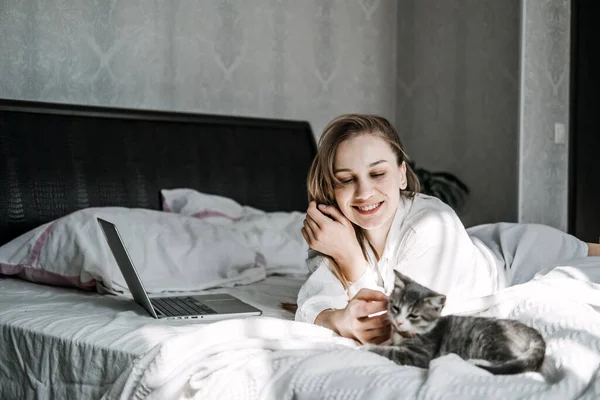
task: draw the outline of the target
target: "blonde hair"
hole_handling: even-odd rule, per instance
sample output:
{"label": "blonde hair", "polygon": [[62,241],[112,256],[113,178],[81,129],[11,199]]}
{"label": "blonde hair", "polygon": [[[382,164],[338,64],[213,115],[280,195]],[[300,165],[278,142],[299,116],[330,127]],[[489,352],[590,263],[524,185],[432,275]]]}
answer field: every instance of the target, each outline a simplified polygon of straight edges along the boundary
{"label": "blonde hair", "polygon": [[[379,116],[358,114],[341,115],[329,122],[323,131],[318,144],[318,151],[309,170],[307,181],[307,188],[309,201],[315,201],[319,204],[331,205],[338,207],[335,198],[335,187],[340,183],[335,176],[334,171],[335,156],[338,146],[344,141],[361,135],[368,134],[376,136],[384,140],[389,145],[396,155],[398,167],[408,159],[396,130],[387,119]],[[406,162],[407,187],[400,191],[401,196],[412,197],[420,190],[419,179]],[[365,244],[366,238],[364,229],[357,225],[353,224],[358,241],[364,256],[368,261],[368,252]],[[337,264],[331,263],[334,275],[338,278],[347,291],[349,287],[349,283]],[[374,253],[377,253],[369,243]]]}

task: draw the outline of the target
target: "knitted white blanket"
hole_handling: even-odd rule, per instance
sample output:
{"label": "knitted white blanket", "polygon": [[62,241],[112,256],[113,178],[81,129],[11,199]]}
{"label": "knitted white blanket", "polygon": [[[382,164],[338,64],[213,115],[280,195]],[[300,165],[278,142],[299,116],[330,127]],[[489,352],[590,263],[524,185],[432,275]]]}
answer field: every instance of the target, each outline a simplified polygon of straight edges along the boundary
{"label": "knitted white blanket", "polygon": [[364,351],[352,341],[337,337],[326,329],[303,323],[267,318],[237,319],[201,326],[193,332],[175,337],[156,347],[140,358],[124,372],[104,398],[109,399],[293,399],[325,398],[330,399],[520,399],[600,399],[600,307],[600,285],[592,282],[600,282],[600,259],[587,259],[572,266],[560,267],[526,284],[508,289],[487,300],[485,315],[518,319],[540,330],[547,342],[547,354],[541,373],[531,373],[509,376],[494,376],[451,354],[432,361],[428,370],[396,365],[380,356]]}

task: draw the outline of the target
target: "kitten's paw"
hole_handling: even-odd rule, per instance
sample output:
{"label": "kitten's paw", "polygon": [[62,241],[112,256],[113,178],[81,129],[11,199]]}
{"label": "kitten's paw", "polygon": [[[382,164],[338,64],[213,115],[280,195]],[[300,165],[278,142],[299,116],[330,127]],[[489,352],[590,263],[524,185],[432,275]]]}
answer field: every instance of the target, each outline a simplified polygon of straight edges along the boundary
{"label": "kitten's paw", "polygon": [[396,349],[394,347],[369,344],[362,345],[362,349],[381,356],[388,358],[393,354]]}
{"label": "kitten's paw", "polygon": [[480,359],[471,359],[467,360],[467,362],[473,365],[478,366],[488,367],[492,367],[494,364],[486,360]]}

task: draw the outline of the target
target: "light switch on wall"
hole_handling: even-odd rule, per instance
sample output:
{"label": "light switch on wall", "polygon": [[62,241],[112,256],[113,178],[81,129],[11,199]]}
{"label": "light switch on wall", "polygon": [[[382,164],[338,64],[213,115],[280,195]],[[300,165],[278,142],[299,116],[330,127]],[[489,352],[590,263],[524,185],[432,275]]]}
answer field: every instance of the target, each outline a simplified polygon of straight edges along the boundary
{"label": "light switch on wall", "polygon": [[554,127],[554,140],[555,144],[565,144],[566,142],[566,131],[565,124],[557,122]]}

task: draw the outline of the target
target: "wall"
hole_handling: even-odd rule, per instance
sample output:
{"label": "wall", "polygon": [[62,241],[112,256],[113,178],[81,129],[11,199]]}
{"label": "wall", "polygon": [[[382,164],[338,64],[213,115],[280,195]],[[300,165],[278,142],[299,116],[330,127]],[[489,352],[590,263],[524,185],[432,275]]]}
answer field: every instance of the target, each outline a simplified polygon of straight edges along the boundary
{"label": "wall", "polygon": [[397,80],[397,126],[410,156],[419,164],[427,168],[452,172],[468,184],[472,192],[469,202],[461,217],[466,226],[497,221],[517,221],[518,111],[519,87],[519,40],[520,0],[399,0],[398,5]]}
{"label": "wall", "polygon": [[[421,167],[454,172],[473,189],[462,218],[465,225],[517,219],[519,60],[519,26],[520,0],[401,0],[395,1],[347,0],[228,0],[197,2],[178,0],[164,2],[155,0],[101,1],[62,0],[53,2],[7,0],[0,2],[0,97],[105,105],[309,120],[317,137],[328,120],[343,112],[369,112],[381,114],[395,121],[409,153]],[[536,153],[532,150],[528,159],[532,161]]]}
{"label": "wall", "polygon": [[[567,230],[568,214],[568,165],[569,97],[570,33],[570,0],[522,0],[523,16],[521,44],[522,50],[521,75],[520,124],[519,221],[543,223],[563,230]],[[566,135],[563,143],[555,143],[555,123],[564,123]]]}
{"label": "wall", "polygon": [[309,120],[316,134],[336,114],[348,112],[377,112],[393,120],[395,111],[395,55],[394,50],[396,5],[394,1],[243,0],[204,1],[201,6],[192,1],[106,0],[23,1],[3,0],[0,7],[0,97],[76,103]]}

